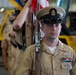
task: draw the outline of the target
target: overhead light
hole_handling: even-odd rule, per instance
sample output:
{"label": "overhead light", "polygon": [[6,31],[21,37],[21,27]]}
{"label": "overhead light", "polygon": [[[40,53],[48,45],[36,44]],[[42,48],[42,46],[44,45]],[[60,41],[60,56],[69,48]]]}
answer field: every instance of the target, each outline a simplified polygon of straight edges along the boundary
{"label": "overhead light", "polygon": [[4,8],[2,8],[1,7],[0,12],[3,12],[4,10]]}

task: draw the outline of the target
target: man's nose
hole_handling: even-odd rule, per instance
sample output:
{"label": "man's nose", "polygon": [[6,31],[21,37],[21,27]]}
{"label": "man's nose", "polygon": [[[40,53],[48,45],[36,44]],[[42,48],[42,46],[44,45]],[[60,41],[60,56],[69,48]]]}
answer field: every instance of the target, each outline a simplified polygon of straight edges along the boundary
{"label": "man's nose", "polygon": [[51,24],[52,30],[56,30],[56,24],[52,24],[52,26]]}

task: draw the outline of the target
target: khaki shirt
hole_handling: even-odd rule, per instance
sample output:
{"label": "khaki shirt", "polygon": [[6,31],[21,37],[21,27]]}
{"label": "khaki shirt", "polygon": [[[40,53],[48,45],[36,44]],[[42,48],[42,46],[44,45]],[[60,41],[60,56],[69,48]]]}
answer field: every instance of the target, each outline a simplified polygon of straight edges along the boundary
{"label": "khaki shirt", "polygon": [[12,30],[13,25],[12,27],[12,25],[8,25],[7,28],[6,27],[3,33],[3,39],[1,45],[1,47],[6,49],[8,53],[8,56],[14,55],[16,53],[14,52],[13,53],[12,55],[11,49],[13,49],[13,52],[14,50],[14,48],[10,42],[10,40],[13,40],[14,43],[15,39],[16,38],[11,38],[10,39],[9,34]]}
{"label": "khaki shirt", "polygon": [[[25,39],[26,43],[25,41],[27,47],[31,45],[32,43],[31,38],[32,40],[32,38],[31,25],[31,23],[27,23],[26,21],[26,23],[25,27],[26,25],[25,30]],[[16,31],[17,35],[16,38],[16,42],[22,46],[22,27],[20,30]]]}
{"label": "khaki shirt", "polygon": [[[7,59],[8,70],[8,74],[11,75],[12,68],[14,67],[14,63],[13,58],[16,59],[16,48],[11,44],[10,40],[12,40],[14,44],[15,38],[12,37],[11,39],[9,36],[9,34],[12,29],[12,25],[8,25],[6,29],[4,30],[3,35],[3,39],[1,45],[1,47],[5,49],[7,51],[8,55]],[[4,59],[5,60],[6,62],[6,59]]]}
{"label": "khaki shirt", "polygon": [[4,29],[3,34],[3,41],[2,39],[1,47],[6,49],[7,51],[8,53],[11,48],[10,40],[9,33],[11,31],[12,27],[12,25],[9,25]]}
{"label": "khaki shirt", "polygon": [[[58,45],[54,54],[52,54],[52,53],[45,44],[44,42],[41,42],[41,58],[40,63],[41,61],[41,65],[40,72],[41,70],[41,75],[75,75],[70,73],[72,73],[72,68],[74,67],[75,61],[75,54],[74,50],[70,47],[64,44],[60,41],[59,40],[59,45]],[[29,73],[33,73],[35,70],[35,45],[31,45],[33,46],[28,47],[25,51],[20,64],[18,66],[16,73],[16,75],[33,75]],[[65,60],[64,58],[65,56]]]}

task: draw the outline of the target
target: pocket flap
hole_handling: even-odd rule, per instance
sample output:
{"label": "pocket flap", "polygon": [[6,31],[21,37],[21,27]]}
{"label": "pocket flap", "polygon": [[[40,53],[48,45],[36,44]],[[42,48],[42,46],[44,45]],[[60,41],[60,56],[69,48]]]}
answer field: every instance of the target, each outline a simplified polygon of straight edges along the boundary
{"label": "pocket flap", "polygon": [[62,62],[61,65],[62,69],[66,69],[71,70],[72,69],[72,65],[71,62]]}

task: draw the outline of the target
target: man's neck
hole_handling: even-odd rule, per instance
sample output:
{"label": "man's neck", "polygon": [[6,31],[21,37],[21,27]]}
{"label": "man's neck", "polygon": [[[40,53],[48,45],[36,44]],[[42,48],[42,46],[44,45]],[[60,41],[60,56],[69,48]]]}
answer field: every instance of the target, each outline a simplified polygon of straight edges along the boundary
{"label": "man's neck", "polygon": [[50,47],[53,47],[58,45],[58,38],[54,40],[48,40],[45,38],[43,39],[46,45]]}

